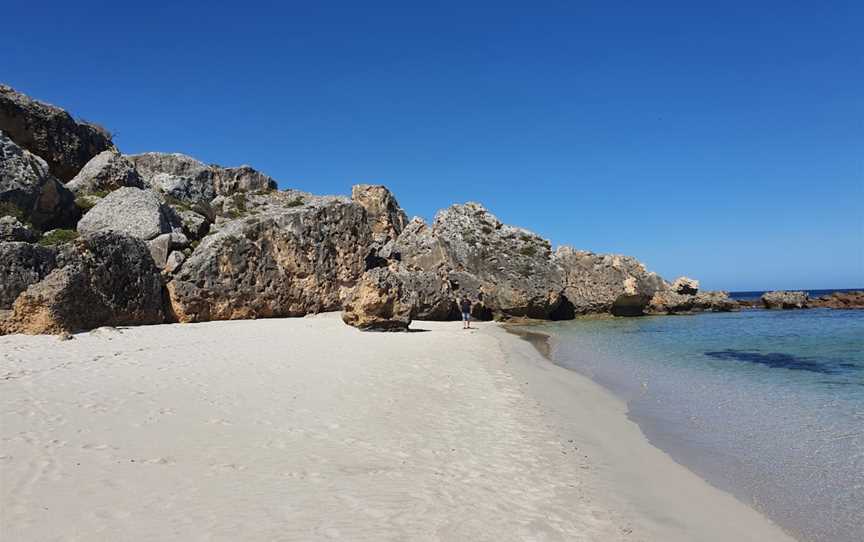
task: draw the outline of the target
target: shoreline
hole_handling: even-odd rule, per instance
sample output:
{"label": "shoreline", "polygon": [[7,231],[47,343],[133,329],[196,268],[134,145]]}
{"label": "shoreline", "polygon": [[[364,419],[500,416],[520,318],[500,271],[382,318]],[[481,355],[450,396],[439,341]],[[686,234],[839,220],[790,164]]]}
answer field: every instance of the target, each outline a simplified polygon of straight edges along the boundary
{"label": "shoreline", "polygon": [[401,334],[364,333],[344,325],[336,313],[309,317],[98,329],[61,342],[54,337],[0,336],[0,435],[3,445],[0,519],[9,540],[45,539],[72,534],[84,539],[121,537],[229,540],[244,531],[244,539],[459,540],[792,540],[763,516],[709,484],[651,445],[626,414],[626,405],[589,379],[548,362],[527,342],[494,323],[478,323],[475,331],[463,332],[458,323],[416,322],[413,327],[426,332]]}

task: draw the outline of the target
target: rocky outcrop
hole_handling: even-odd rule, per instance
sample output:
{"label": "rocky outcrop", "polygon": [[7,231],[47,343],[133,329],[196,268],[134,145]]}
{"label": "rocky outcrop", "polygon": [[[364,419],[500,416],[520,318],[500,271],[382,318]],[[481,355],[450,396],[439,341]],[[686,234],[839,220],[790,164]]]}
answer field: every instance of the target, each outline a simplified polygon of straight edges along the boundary
{"label": "rocky outcrop", "polygon": [[234,168],[226,168],[219,166],[209,166],[189,156],[177,153],[144,153],[126,156],[136,167],[147,184],[154,189],[170,197],[187,204],[208,203],[218,196],[229,196],[243,192],[265,192],[276,189],[278,183],[270,177],[246,165]]}
{"label": "rocky outcrop", "polygon": [[851,291],[847,292],[837,292],[827,295],[818,297],[814,299],[809,299],[808,303],[808,307],[813,308],[851,309],[864,309],[864,291]]}
{"label": "rocky outcrop", "polygon": [[0,309],[10,309],[18,296],[30,286],[40,281],[56,267],[56,255],[53,249],[48,248],[23,242],[0,242]]}
{"label": "rocky outcrop", "polygon": [[761,296],[762,305],[767,309],[802,309],[808,306],[809,297],[807,293],[799,291],[794,292],[784,291],[767,292]]}
{"label": "rocky outcrop", "polygon": [[693,294],[683,294],[671,289],[659,291],[654,294],[644,312],[651,314],[685,314],[693,312],[711,311],[716,312],[727,312],[739,309],[739,304],[728,297],[728,292],[722,291],[712,291]]}
{"label": "rocky outcrop", "polygon": [[162,280],[143,241],[113,232],[99,232],[81,238],[67,246],[58,257],[58,266],[39,282],[31,286],[18,296],[12,307],[12,314],[0,324],[0,333],[14,333],[37,334],[71,332],[105,326],[156,324],[164,321],[164,288]]}
{"label": "rocky outcrop", "polygon": [[352,200],[359,204],[366,209],[373,234],[378,242],[396,239],[405,227],[407,223],[407,216],[401,208],[393,195],[386,187],[379,185],[358,184],[352,187]]}
{"label": "rocky outcrop", "polygon": [[342,198],[313,198],[300,205],[294,205],[294,200],[281,192],[248,203],[256,212],[221,224],[219,230],[205,237],[167,286],[176,318],[181,322],[304,315],[325,311],[340,310],[345,297],[365,270],[365,260],[372,237],[363,207]]}
{"label": "rocky outcrop", "polygon": [[174,251],[186,248],[190,244],[185,235],[179,232],[161,234],[148,242],[148,248],[155,263],[157,268],[161,269],[165,268],[170,254]]}
{"label": "rocky outcrop", "polygon": [[642,314],[656,293],[668,289],[662,278],[655,273],[647,271],[644,265],[634,258],[628,256],[595,254],[591,252],[576,250],[569,247],[561,247],[556,252],[553,259],[562,276],[563,284],[563,294],[571,305],[575,314],[604,313],[627,316]]}
{"label": "rocky outcrop", "polygon": [[688,277],[683,276],[676,279],[672,284],[670,290],[676,293],[686,295],[694,295],[698,292],[700,285],[699,281]]}
{"label": "rocky outcrop", "polygon": [[32,243],[38,239],[38,235],[29,227],[13,216],[0,216],[0,242],[7,242],[18,241]]}
{"label": "rocky outcrop", "polygon": [[143,181],[132,163],[115,150],[107,150],[97,155],[88,162],[66,186],[70,190],[77,196],[107,193],[125,187],[144,188]]}
{"label": "rocky outcrop", "polygon": [[177,221],[170,209],[163,204],[156,194],[149,190],[125,187],[111,193],[97,203],[78,223],[78,232],[82,235],[101,231],[115,231],[144,240],[152,239],[162,234],[171,232]]}
{"label": "rocky outcrop", "polygon": [[470,203],[463,205],[455,205],[438,213],[431,229],[418,220],[410,222],[393,245],[391,253],[410,269],[428,271],[439,277],[446,277],[448,295],[469,297],[475,301],[479,316],[501,318],[515,317],[550,318],[562,302],[560,276],[551,260],[551,248],[548,241],[527,230],[503,224],[492,214],[479,204]]}
{"label": "rocky outcrop", "polygon": [[389,331],[407,331],[411,321],[415,294],[403,281],[400,274],[386,267],[372,269],[364,273],[359,282],[345,301],[342,318],[345,323],[364,330]]}
{"label": "rocky outcrop", "polygon": [[65,182],[71,180],[89,160],[98,154],[113,147],[110,135],[103,129],[95,125],[84,122],[77,122],[64,110],[55,106],[35,100],[5,85],[0,85],[0,130],[4,131],[15,143],[45,160],[53,176]]}
{"label": "rocky outcrop", "polygon": [[0,216],[14,216],[31,223],[36,227],[43,230],[54,228],[72,227],[81,215],[74,201],[74,195],[50,174],[47,163],[39,157],[23,149],[10,139],[4,132],[0,132]]}

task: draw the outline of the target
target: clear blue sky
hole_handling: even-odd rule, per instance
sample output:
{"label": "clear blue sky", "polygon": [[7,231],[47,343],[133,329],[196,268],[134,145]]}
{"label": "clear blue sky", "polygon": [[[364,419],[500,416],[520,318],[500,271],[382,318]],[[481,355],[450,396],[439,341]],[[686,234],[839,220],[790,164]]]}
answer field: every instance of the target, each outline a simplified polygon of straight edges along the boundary
{"label": "clear blue sky", "polygon": [[684,273],[701,279],[704,287],[731,289],[864,287],[864,2],[464,2],[248,2],[222,7],[213,2],[8,2],[5,6],[0,81],[109,127],[123,152],[170,151],[225,165],[250,164],[278,179],[281,185],[320,193],[348,193],[353,182],[388,184],[409,214],[428,218],[452,202],[480,201],[506,222],[528,227],[561,245],[634,255],[668,278]]}

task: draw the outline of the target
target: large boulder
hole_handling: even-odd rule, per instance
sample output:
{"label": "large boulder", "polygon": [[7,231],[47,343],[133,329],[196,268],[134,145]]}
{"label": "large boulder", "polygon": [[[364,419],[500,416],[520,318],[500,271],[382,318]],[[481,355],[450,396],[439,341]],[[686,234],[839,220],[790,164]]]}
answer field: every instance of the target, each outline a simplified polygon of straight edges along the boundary
{"label": "large boulder", "polygon": [[427,271],[446,278],[451,296],[467,296],[473,300],[480,316],[500,319],[514,317],[551,318],[562,304],[560,276],[551,260],[551,248],[548,241],[527,230],[504,224],[479,204],[470,203],[462,205],[455,205],[438,213],[431,229],[417,219],[407,225],[393,245],[391,253],[410,269]]}
{"label": "large boulder", "polygon": [[12,308],[12,314],[1,323],[0,333],[44,334],[80,331],[102,326],[137,325],[162,323],[165,319],[164,304],[164,284],[144,242],[115,232],[98,232],[81,238],[66,246],[58,257],[58,266],[39,282],[31,286],[18,296]]}
{"label": "large boulder", "polygon": [[671,291],[679,294],[690,295],[694,295],[698,292],[700,285],[698,280],[683,276],[680,276],[671,284]]}
{"label": "large boulder", "polygon": [[101,152],[90,160],[66,186],[70,190],[78,196],[111,192],[123,187],[144,188],[144,184],[134,165],[126,158],[114,149]]}
{"label": "large boulder", "polygon": [[56,255],[53,249],[23,242],[0,242],[0,309],[10,309],[18,296],[30,286],[40,281],[56,267]]}
{"label": "large boulder", "polygon": [[709,311],[718,312],[727,312],[739,309],[739,304],[728,297],[728,292],[722,291],[712,291],[693,294],[683,294],[671,289],[656,292],[645,309],[645,313],[656,314],[683,314],[693,312]]}
{"label": "large boulder", "polygon": [[394,196],[386,187],[379,185],[358,184],[352,187],[352,200],[364,207],[368,214],[371,229],[376,240],[383,241],[396,239],[405,227],[407,223],[407,217]]}
{"label": "large boulder", "polygon": [[98,202],[78,223],[78,233],[87,234],[99,231],[115,231],[144,240],[152,239],[162,234],[171,232],[177,220],[173,213],[159,198],[153,191],[129,187],[125,187],[112,192]]}
{"label": "large boulder", "polygon": [[796,291],[773,291],[764,293],[761,297],[761,301],[766,309],[800,309],[807,308],[809,300],[809,296],[806,292]]}
{"label": "large boulder", "polygon": [[555,253],[554,260],[562,275],[563,281],[563,294],[571,305],[575,314],[600,313],[609,313],[625,316],[642,314],[655,294],[668,288],[662,278],[655,273],[647,271],[644,265],[634,258],[629,256],[601,254],[561,247]]}
{"label": "large boulder", "polygon": [[247,165],[243,165],[238,167],[231,167],[225,168],[217,166],[210,166],[212,171],[214,191],[217,195],[228,196],[240,192],[265,192],[277,189],[277,184],[275,180]]}
{"label": "large boulder", "polygon": [[65,182],[71,180],[88,161],[98,154],[113,147],[110,135],[101,127],[85,122],[77,122],[63,109],[31,98],[5,85],[0,85],[0,129],[7,133],[10,138],[20,146],[37,155],[46,161],[52,175]]}
{"label": "large boulder", "polygon": [[299,206],[279,192],[258,201],[250,201],[249,205],[257,205],[254,213],[223,223],[218,230],[205,237],[167,285],[176,319],[183,322],[270,317],[298,316],[325,311],[341,310],[344,299],[366,269],[365,260],[371,240],[371,234],[363,207],[342,198],[311,198]]}
{"label": "large boulder", "polygon": [[386,267],[372,269],[364,273],[359,282],[345,301],[342,318],[345,323],[364,330],[391,331],[407,331],[411,321],[415,295],[404,283],[400,274]]}
{"label": "large boulder", "polygon": [[18,241],[32,243],[38,239],[38,235],[30,227],[23,223],[17,218],[13,216],[0,216],[0,242]]}
{"label": "large boulder", "polygon": [[74,226],[81,214],[74,202],[75,196],[50,173],[48,166],[43,159],[23,149],[8,137],[4,132],[0,131],[0,216],[15,216],[20,219],[28,221],[41,230]]}

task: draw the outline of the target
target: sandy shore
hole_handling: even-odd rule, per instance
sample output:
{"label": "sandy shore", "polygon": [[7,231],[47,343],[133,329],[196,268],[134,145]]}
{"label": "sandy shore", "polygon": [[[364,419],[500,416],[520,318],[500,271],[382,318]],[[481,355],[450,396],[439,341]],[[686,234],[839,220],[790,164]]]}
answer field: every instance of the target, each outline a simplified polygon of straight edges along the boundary
{"label": "sandy shore", "polygon": [[777,527],[748,507],[704,482],[650,445],[626,415],[625,405],[589,380],[548,363],[528,343],[490,323],[466,333],[458,323],[413,323],[425,332],[402,334],[363,333],[342,324],[337,314],[307,318],[102,329],[63,342],[53,337],[0,336],[0,536],[4,541],[63,540],[532,540],[768,541],[788,539]]}

